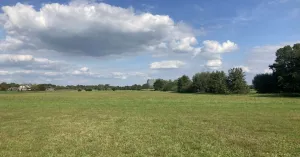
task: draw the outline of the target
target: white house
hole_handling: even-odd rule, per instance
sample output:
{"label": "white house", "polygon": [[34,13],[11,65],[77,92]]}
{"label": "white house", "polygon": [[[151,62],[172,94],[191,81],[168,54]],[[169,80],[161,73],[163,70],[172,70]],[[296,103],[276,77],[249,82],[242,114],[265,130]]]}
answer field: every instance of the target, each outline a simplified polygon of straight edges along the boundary
{"label": "white house", "polygon": [[31,85],[20,85],[18,88],[19,91],[31,91]]}

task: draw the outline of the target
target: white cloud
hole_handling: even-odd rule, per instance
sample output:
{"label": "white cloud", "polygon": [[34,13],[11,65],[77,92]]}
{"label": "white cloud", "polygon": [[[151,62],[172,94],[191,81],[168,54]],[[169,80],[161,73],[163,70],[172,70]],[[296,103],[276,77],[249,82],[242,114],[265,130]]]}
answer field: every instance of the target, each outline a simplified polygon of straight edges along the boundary
{"label": "white cloud", "polygon": [[245,66],[240,65],[242,66],[238,66],[235,68],[240,68],[244,71],[242,72],[250,73],[251,71],[249,67]]}
{"label": "white cloud", "polygon": [[217,60],[208,60],[206,64],[207,67],[211,69],[215,70],[219,69],[222,64],[222,61],[219,59],[215,59]]}
{"label": "white cloud", "polygon": [[14,6],[2,6],[3,14],[0,14],[7,36],[5,40],[0,41],[0,51],[6,52],[10,50],[16,50],[22,48],[38,50],[43,49],[47,49],[59,52],[76,55],[95,56],[119,55],[125,53],[136,53],[148,51],[152,49],[152,52],[158,52],[160,47],[169,50],[160,52],[192,52],[197,43],[193,29],[181,22],[175,23],[168,15],[154,15],[150,13],[137,13],[131,8],[122,8],[103,3],[89,3],[82,1],[76,1],[65,5],[56,3],[46,4],[42,6],[39,10],[35,10],[33,6],[18,3]]}
{"label": "white cloud", "polygon": [[62,61],[56,61],[50,60],[46,58],[42,58],[34,57],[31,55],[10,54],[9,54],[0,54],[0,65],[7,68],[12,67],[17,67],[23,69],[28,69],[51,70],[64,70],[70,66],[70,65]]}
{"label": "white cloud", "polygon": [[220,44],[219,42],[211,40],[205,40],[207,41],[203,41],[203,45],[204,45],[202,49],[203,52],[210,53],[217,53],[221,54],[219,53],[231,52],[237,49],[238,49],[237,43],[236,45],[235,43],[228,40],[227,41]]}
{"label": "white cloud", "polygon": [[89,69],[90,68],[84,67],[81,68],[72,72],[73,75],[97,75],[95,73],[91,73]]}
{"label": "white cloud", "polygon": [[0,54],[0,62],[14,62],[12,63],[17,62],[27,62],[34,61],[34,60],[33,56],[29,55],[18,55],[4,54]]}
{"label": "white cloud", "polygon": [[8,75],[10,73],[8,71],[4,71],[0,70],[0,75]]}
{"label": "white cloud", "polygon": [[[14,6],[3,6],[0,15],[0,23],[6,36],[0,40],[0,64],[2,67],[9,68],[9,73],[1,71],[1,76],[10,75],[14,80],[41,78],[63,79],[61,78],[80,80],[80,78],[88,79],[111,78],[125,79],[130,78],[149,78],[148,74],[139,72],[112,72],[94,71],[86,67],[82,67],[71,65],[73,56],[84,56],[101,57],[125,55],[134,55],[138,53],[149,53],[153,56],[167,56],[176,54],[190,56],[193,54],[199,54],[203,60],[218,60],[220,61],[210,68],[215,68],[222,65],[221,54],[227,52],[237,49],[237,45],[230,41],[219,43],[216,41],[203,41],[203,47],[199,47],[199,43],[197,37],[206,33],[202,27],[198,30],[193,28],[182,22],[175,22],[167,15],[157,15],[135,11],[133,8],[123,8],[110,5],[104,3],[88,2],[84,0],[80,0],[75,2],[73,1],[68,4],[63,4],[53,3],[45,4],[38,10],[34,7],[29,5],[18,3]],[[184,66],[184,62],[176,60],[155,62],[150,65],[150,69],[175,69]],[[56,56],[72,56],[68,62],[55,60]],[[16,68],[19,72],[14,71]],[[31,70],[26,72],[23,70]]]}
{"label": "white cloud", "polygon": [[81,69],[80,67],[80,71],[84,72],[88,72],[89,70],[90,69],[86,67],[82,67]]}
{"label": "white cloud", "polygon": [[197,55],[207,60],[206,66],[207,68],[215,70],[221,68],[222,64],[222,58],[221,56],[223,53],[230,52],[234,51],[238,49],[238,45],[235,43],[229,40],[226,40],[228,41],[222,43],[222,44],[217,41],[210,40],[206,40],[204,41],[203,42],[203,47],[199,48],[200,49],[195,49],[194,53],[194,57],[198,56]]}
{"label": "white cloud", "polygon": [[113,78],[122,79],[127,79],[129,77],[140,77],[146,79],[150,78],[148,75],[148,74],[140,72],[126,72],[128,73],[120,72],[112,72],[112,76]]}
{"label": "white cloud", "polygon": [[150,69],[176,69],[181,67],[185,65],[185,63],[181,61],[177,60],[170,60],[168,61],[154,62],[150,64]]}

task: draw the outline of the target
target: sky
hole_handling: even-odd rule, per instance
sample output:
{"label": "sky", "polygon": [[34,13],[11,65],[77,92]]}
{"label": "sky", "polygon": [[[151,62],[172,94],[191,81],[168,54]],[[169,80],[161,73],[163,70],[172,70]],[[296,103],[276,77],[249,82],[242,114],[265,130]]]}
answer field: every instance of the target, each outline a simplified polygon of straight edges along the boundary
{"label": "sky", "polygon": [[221,70],[226,71],[231,68],[238,67],[242,68],[246,75],[246,80],[250,84],[256,73],[270,73],[268,66],[274,62],[276,50],[286,45],[292,45],[300,42],[300,0],[253,0],[249,1],[231,0],[224,1],[214,0],[180,0],[176,1],[172,0],[73,0],[69,1],[61,0],[0,0],[0,82],[33,83],[50,83],[59,85],[94,84],[129,85],[146,83],[147,79],[161,78],[166,79],[175,79],[185,74],[191,77],[198,72]]}

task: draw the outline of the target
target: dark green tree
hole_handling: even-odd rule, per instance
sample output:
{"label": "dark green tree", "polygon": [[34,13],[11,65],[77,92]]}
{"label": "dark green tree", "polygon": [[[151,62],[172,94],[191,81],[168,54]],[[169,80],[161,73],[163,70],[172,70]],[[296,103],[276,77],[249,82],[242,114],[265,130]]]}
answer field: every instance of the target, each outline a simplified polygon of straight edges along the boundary
{"label": "dark green tree", "polygon": [[272,74],[267,74],[267,73],[265,74],[257,74],[254,78],[252,82],[254,89],[259,93],[274,93],[278,92],[277,84],[277,80],[276,76]]}
{"label": "dark green tree", "polygon": [[227,82],[226,83],[227,79],[226,74],[222,71],[215,71],[217,72],[212,72],[210,75],[208,83],[208,91],[209,93],[222,94],[228,93]]}
{"label": "dark green tree", "polygon": [[210,73],[208,72],[203,72],[201,73],[197,73],[193,76],[192,81],[193,79],[193,86],[194,92],[207,92],[208,90],[208,86],[209,82],[208,82],[210,77]]}
{"label": "dark green tree", "polygon": [[156,90],[157,91],[161,91],[166,83],[166,81],[162,79],[156,79],[156,80],[153,85],[155,91]]}
{"label": "dark green tree", "polygon": [[149,89],[150,88],[148,84],[146,83],[142,85],[142,89]]}
{"label": "dark green tree", "polygon": [[176,81],[168,80],[170,81],[166,81],[165,85],[164,85],[162,90],[165,91],[176,91],[177,89],[177,82]]}
{"label": "dark green tree", "polygon": [[0,85],[0,91],[7,91],[9,87],[9,83],[8,85],[6,82],[2,82]]}
{"label": "dark green tree", "polygon": [[182,77],[178,78],[177,85],[177,92],[181,93],[185,93],[192,92],[192,82],[188,76],[184,75]]}
{"label": "dark green tree", "polygon": [[291,92],[289,93],[296,92],[300,92],[300,44],[296,44],[292,47],[290,46],[286,46],[277,50],[276,55],[276,59],[274,64],[270,65],[270,67],[273,71],[274,75],[277,76],[279,89],[284,92]]}
{"label": "dark green tree", "polygon": [[242,69],[243,68],[233,68],[228,71],[227,83],[228,87],[228,88],[231,93],[240,94],[244,94],[249,93],[249,88],[246,82],[245,78],[245,74]]}

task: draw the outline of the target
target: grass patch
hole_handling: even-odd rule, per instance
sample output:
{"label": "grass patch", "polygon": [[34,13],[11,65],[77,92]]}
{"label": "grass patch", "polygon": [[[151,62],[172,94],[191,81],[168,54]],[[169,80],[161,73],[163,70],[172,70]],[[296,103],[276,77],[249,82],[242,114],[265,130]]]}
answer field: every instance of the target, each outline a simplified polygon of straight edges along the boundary
{"label": "grass patch", "polygon": [[300,99],[294,98],[270,97],[259,97],[255,94],[247,95],[217,95],[195,94],[181,94],[164,92],[142,91],[144,92],[132,91],[84,92],[57,91],[57,92],[26,92],[6,94],[0,94],[0,156],[235,156],[239,157],[246,156],[300,156]]}

